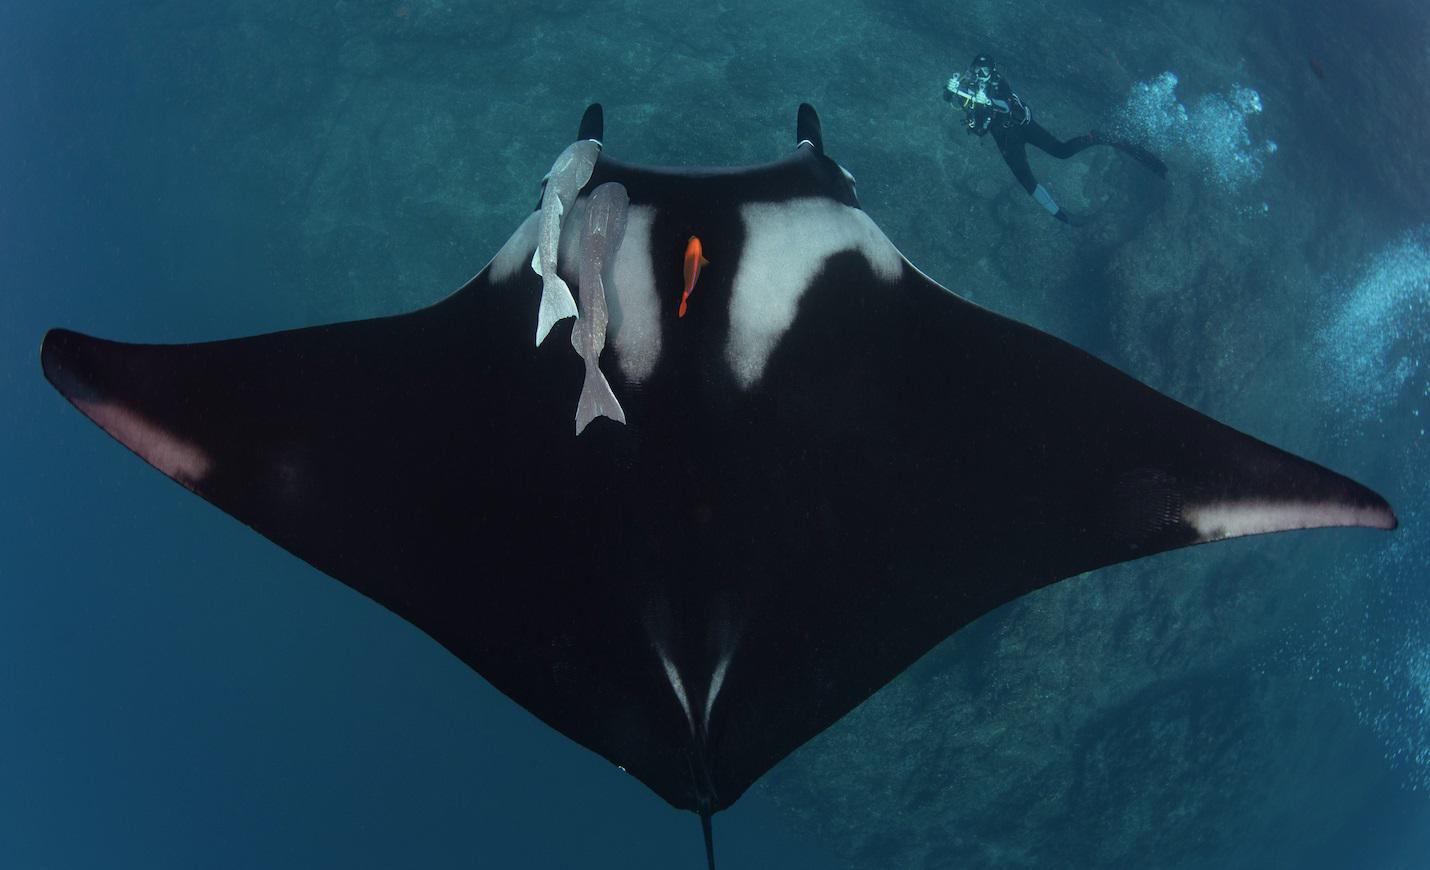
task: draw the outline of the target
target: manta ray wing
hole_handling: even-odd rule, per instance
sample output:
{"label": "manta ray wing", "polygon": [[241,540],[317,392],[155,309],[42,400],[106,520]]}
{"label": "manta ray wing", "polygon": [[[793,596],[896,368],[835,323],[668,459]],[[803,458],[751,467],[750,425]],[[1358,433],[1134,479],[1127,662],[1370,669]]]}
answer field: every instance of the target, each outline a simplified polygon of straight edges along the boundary
{"label": "manta ray wing", "polygon": [[[611,338],[601,362],[628,421],[598,418],[578,437],[571,424],[584,374],[565,319],[539,347],[532,343],[543,283],[528,266],[538,241],[529,218],[486,269],[446,301],[406,315],[196,345],[125,345],[52,330],[41,355],[46,377],[84,413],[154,466],[291,552],[411,621],[548,724],[623,767],[672,804],[708,815],[733,803],[759,776],[959,628],[1012,599],[1069,575],[1161,551],[1236,535],[1329,525],[1395,526],[1389,505],[1360,484],[1210,420],[1066,343],[959,299],[908,264],[857,205],[852,178],[824,153],[816,116],[802,106],[797,151],[776,165],[729,171],[641,169],[600,156],[584,191],[617,182],[629,192],[629,221],[607,276]],[[681,319],[681,251],[696,235],[709,261]],[[575,281],[581,209],[578,199],[561,238],[561,270]]]}
{"label": "manta ray wing", "polygon": [[771,359],[762,386],[769,396],[768,415],[740,448],[756,467],[778,469],[775,488],[752,485],[743,497],[765,496],[766,522],[777,527],[768,541],[778,573],[754,584],[770,601],[749,609],[766,620],[740,650],[758,665],[731,671],[722,690],[740,699],[722,713],[725,787],[733,793],[858,703],[958,628],[1018,596],[1077,573],[1175,548],[1244,534],[1327,526],[1395,527],[1395,516],[1383,500],[1360,484],[1220,424],[1062,341],[958,299],[908,266],[894,283],[882,283],[856,263],[832,264],[808,292],[786,342]]}
{"label": "manta ray wing", "polygon": [[[571,397],[551,387],[581,376],[580,358],[533,347],[530,338],[541,279],[520,275],[513,286],[491,287],[485,272],[445,302],[412,314],[194,345],[129,345],[53,329],[42,346],[45,374],[81,411],[159,470],[299,557],[387,607],[436,639],[503,691],[557,729],[635,772],[672,800],[682,791],[665,773],[686,763],[660,757],[662,732],[669,732],[668,685],[658,663],[653,671],[641,618],[641,590],[611,571],[621,564],[607,550],[632,543],[640,517],[625,526],[604,501],[622,499],[620,475],[632,468],[637,451],[602,438],[599,428],[577,441],[570,430]],[[530,415],[545,407],[549,430]]]}

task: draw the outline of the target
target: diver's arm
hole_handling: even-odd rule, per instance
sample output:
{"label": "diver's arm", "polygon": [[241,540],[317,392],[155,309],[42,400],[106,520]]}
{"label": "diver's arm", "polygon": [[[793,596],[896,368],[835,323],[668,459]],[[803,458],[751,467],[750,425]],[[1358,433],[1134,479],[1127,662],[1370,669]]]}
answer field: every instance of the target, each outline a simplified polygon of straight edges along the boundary
{"label": "diver's arm", "polygon": [[975,106],[989,107],[995,111],[1006,113],[1010,111],[1007,99],[993,99],[984,87],[977,87],[970,81],[962,78],[961,74],[956,73],[947,81],[945,96],[950,99],[955,97],[963,99],[965,109],[970,110]]}
{"label": "diver's arm", "polygon": [[1011,114],[1011,101],[1013,97],[1011,89],[1006,80],[1000,76],[992,83],[992,87],[987,90],[986,95],[988,102],[996,111],[1006,114]]}

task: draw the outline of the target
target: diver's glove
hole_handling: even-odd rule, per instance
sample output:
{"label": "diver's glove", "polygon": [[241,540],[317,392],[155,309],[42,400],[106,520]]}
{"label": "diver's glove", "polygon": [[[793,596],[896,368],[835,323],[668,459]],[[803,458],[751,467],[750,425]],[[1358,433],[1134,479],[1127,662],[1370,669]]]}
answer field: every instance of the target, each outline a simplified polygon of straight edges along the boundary
{"label": "diver's glove", "polygon": [[956,74],[947,81],[946,90],[950,98],[962,99],[965,110],[973,105],[994,106],[995,102],[988,97],[983,86],[973,90],[965,88],[960,74]]}

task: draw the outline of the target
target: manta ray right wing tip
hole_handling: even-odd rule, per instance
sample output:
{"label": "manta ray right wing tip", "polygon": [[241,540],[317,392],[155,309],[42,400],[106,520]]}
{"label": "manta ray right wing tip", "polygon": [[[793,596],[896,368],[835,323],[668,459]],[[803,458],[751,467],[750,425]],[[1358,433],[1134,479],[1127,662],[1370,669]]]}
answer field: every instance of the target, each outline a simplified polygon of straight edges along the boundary
{"label": "manta ray right wing tip", "polygon": [[1366,489],[1356,497],[1327,500],[1311,499],[1251,499],[1217,500],[1188,504],[1183,508],[1183,520],[1194,529],[1199,543],[1282,531],[1340,527],[1358,527],[1389,531],[1398,529],[1399,521],[1392,507],[1376,493]]}

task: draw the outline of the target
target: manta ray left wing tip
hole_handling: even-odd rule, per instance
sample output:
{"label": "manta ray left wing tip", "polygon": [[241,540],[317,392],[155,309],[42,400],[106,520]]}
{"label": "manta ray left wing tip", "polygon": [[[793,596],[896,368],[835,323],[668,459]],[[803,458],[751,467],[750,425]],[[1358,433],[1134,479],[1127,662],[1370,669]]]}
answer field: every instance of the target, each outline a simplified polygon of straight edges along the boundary
{"label": "manta ray left wing tip", "polygon": [[84,410],[83,404],[102,401],[102,391],[96,380],[103,370],[95,365],[94,348],[103,341],[63,328],[50,328],[41,341],[40,356],[42,369],[46,378],[64,398]]}
{"label": "manta ray left wing tip", "polygon": [[144,347],[103,340],[62,328],[51,328],[41,342],[41,366],[46,378],[60,394],[95,424],[154,467],[189,489],[196,489],[212,468],[211,458],[204,449],[177,433],[150,411],[144,410],[137,395],[125,395],[120,385],[135,380],[132,376],[145,370],[151,361],[145,360]]}
{"label": "manta ray left wing tip", "polygon": [[42,368],[47,380],[61,392],[66,393],[59,379],[61,370],[58,363],[57,348],[66,343],[69,337],[76,334],[62,328],[51,328],[45,332],[40,345],[40,359]]}

